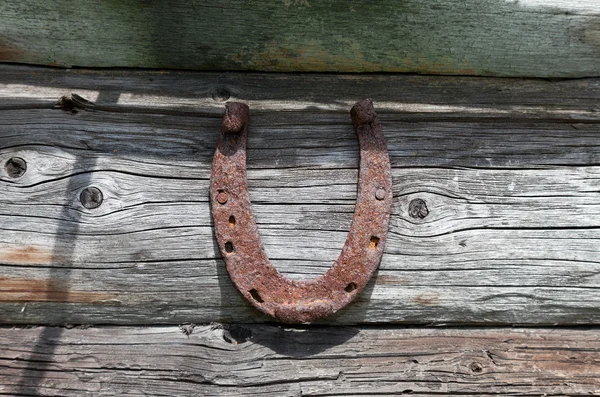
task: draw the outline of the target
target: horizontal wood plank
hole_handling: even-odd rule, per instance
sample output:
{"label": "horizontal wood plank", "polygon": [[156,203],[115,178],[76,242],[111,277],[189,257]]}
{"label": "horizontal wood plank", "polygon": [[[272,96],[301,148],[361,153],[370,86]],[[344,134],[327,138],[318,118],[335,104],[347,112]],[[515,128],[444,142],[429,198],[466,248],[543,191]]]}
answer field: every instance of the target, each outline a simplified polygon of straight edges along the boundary
{"label": "horizontal wood plank", "polygon": [[118,396],[324,396],[383,396],[408,394],[420,396],[497,395],[539,396],[544,395],[588,396],[600,394],[600,337],[596,330],[540,329],[461,329],[355,328],[348,327],[293,329],[257,325],[195,326],[189,324],[183,326],[141,328],[125,327],[107,327],[84,329],[44,328],[0,328],[0,395],[80,396],[85,395]]}
{"label": "horizontal wood plank", "polygon": [[[232,92],[252,108],[248,161],[251,198],[265,248],[276,267],[287,276],[298,279],[320,276],[338,256],[350,225],[356,194],[358,147],[349,118],[350,92],[366,96],[370,85],[377,87],[382,106],[380,113],[393,166],[394,202],[390,235],[378,275],[356,302],[325,322],[333,324],[379,323],[442,324],[598,324],[600,320],[600,195],[600,147],[597,142],[600,114],[596,111],[599,83],[594,79],[572,81],[506,80],[405,76],[298,76],[98,71],[62,71],[4,66],[0,89],[0,165],[17,156],[27,161],[27,172],[18,179],[11,178],[3,166],[0,170],[0,323],[36,323],[169,324],[187,322],[261,322],[270,320],[252,309],[233,289],[214,241],[208,202],[210,164],[223,108],[222,97],[211,98],[214,93]],[[99,208],[88,210],[79,201],[80,192],[89,185],[101,189],[105,200]],[[94,103],[76,98],[75,104],[55,106],[61,95],[78,91]],[[410,214],[411,203],[423,202],[421,217]]]}
{"label": "horizontal wood plank", "polygon": [[600,75],[600,4],[595,0],[546,0],[496,1],[492,0],[380,1],[356,1],[351,4],[341,0],[322,2],[303,0],[285,0],[280,2],[199,0],[188,0],[141,2],[135,1],[103,2],[80,0],[75,8],[68,0],[24,0],[0,3],[0,61],[60,66],[172,68],[179,69],[306,72],[410,72],[428,74],[546,77],[580,77]]}

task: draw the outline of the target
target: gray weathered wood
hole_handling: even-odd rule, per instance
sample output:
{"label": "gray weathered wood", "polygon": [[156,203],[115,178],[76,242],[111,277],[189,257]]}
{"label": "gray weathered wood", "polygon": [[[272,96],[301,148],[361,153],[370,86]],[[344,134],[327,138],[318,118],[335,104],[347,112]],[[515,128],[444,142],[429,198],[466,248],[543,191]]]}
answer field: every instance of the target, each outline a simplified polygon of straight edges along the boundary
{"label": "gray weathered wood", "polygon": [[493,118],[500,121],[506,118],[536,118],[548,121],[585,120],[598,121],[599,114],[600,79],[560,80],[550,82],[536,79],[485,78],[400,75],[265,74],[255,73],[215,73],[100,70],[67,70],[0,65],[0,105],[1,109],[29,108],[35,105],[41,108],[52,108],[59,97],[75,92],[96,104],[96,108],[117,111],[125,106],[129,112],[139,112],[149,108],[155,113],[189,112],[220,115],[226,100],[242,100],[250,105],[253,112],[294,111],[312,111],[318,118],[323,112],[346,113],[358,99],[368,97],[376,101],[379,112],[395,114],[395,119],[406,121],[425,116],[430,120],[468,118]]}
{"label": "gray weathered wood", "polygon": [[[232,92],[236,99],[247,101],[253,110],[248,157],[251,197],[265,247],[274,264],[288,277],[307,278],[322,274],[338,255],[350,224],[356,192],[358,149],[347,111],[352,101],[368,94],[370,86],[383,121],[393,167],[395,205],[389,239],[378,276],[356,302],[326,322],[337,324],[371,323],[500,324],[598,324],[600,320],[600,196],[598,80],[561,81],[505,80],[404,76],[303,76],[69,71],[60,72],[18,67],[0,68],[0,165],[14,155],[26,159],[29,168],[21,179],[11,179],[0,168],[0,321],[4,323],[92,323],[139,324],[224,321],[268,321],[240,298],[228,279],[213,238],[207,198],[210,166],[223,105],[214,93]],[[75,112],[53,107],[59,96],[73,91],[97,102]],[[78,201],[80,191],[91,184],[101,189],[106,200],[98,209],[86,210]],[[412,199],[424,199],[430,212],[424,219],[410,217],[408,208]]]}
{"label": "gray weathered wood", "polygon": [[131,67],[221,70],[371,72],[412,72],[430,74],[559,77],[600,76],[600,5],[597,0],[543,0],[498,1],[494,0],[378,1],[332,1],[286,0],[281,2],[200,0],[178,0],[143,2],[128,0],[115,2],[80,0],[76,5],[66,0],[23,0],[16,2],[5,1],[0,4],[0,61],[60,66]]}
{"label": "gray weathered wood", "polygon": [[45,328],[23,329],[0,329],[0,395],[93,396],[322,396],[394,395],[409,394],[420,396],[495,395],[514,395],[525,396],[558,395],[582,396],[597,395],[600,391],[600,336],[595,330],[535,329],[403,329],[311,328],[302,330],[253,325],[222,327],[217,324],[210,326],[184,326],[191,333],[188,337],[177,327],[133,328],[129,327],[78,329]]}

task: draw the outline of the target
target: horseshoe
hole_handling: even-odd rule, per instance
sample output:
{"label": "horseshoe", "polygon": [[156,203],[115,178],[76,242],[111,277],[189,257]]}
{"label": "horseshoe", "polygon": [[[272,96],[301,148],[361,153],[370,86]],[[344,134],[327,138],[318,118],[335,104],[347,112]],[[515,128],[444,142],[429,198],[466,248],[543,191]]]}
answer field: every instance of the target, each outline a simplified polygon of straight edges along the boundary
{"label": "horseshoe", "polygon": [[356,103],[350,113],[360,146],[360,165],[357,200],[350,230],[339,257],[324,275],[308,281],[290,280],[278,272],[269,260],[260,239],[257,225],[252,211],[246,175],[246,152],[249,121],[249,107],[243,103],[227,102],[220,135],[212,164],[210,191],[210,200],[216,238],[231,279],[243,296],[256,308],[284,323],[308,323],[334,313],[352,301],[364,288],[377,269],[382,256],[391,215],[392,195],[391,169],[386,143],[371,100],[367,99]]}

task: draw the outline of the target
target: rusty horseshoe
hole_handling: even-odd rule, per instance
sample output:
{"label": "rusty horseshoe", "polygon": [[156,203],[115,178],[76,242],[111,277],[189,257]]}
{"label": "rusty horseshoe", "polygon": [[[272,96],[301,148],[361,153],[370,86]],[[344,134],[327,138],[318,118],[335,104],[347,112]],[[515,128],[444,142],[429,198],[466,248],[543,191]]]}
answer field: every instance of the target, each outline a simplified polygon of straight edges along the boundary
{"label": "rusty horseshoe", "polygon": [[213,160],[210,187],[210,200],[216,238],[231,279],[243,296],[258,309],[285,323],[308,323],[334,313],[352,301],[364,288],[378,267],[382,256],[391,214],[392,198],[391,168],[386,143],[371,100],[366,99],[354,104],[350,113],[360,146],[360,165],[357,200],[350,230],[339,257],[324,275],[308,281],[296,281],[288,279],[279,273],[269,260],[260,239],[257,225],[252,211],[246,175],[246,151],[249,120],[249,107],[243,103],[233,102],[227,103],[220,134]]}

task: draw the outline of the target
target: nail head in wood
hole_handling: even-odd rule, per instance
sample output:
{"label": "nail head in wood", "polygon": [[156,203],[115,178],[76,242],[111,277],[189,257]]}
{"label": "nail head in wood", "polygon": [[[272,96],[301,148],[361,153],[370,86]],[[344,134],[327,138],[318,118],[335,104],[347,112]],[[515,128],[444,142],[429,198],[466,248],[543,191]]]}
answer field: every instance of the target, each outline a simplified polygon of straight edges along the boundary
{"label": "nail head in wood", "polygon": [[102,204],[103,200],[103,194],[98,188],[94,187],[88,187],[83,190],[80,195],[80,201],[83,206],[87,209],[93,209],[97,208]]}
{"label": "nail head in wood", "polygon": [[6,162],[5,167],[7,173],[9,177],[14,178],[18,178],[22,176],[26,172],[27,168],[27,164],[25,160],[21,158],[17,157],[12,157]]}
{"label": "nail head in wood", "polygon": [[413,218],[417,218],[422,219],[428,216],[429,210],[425,201],[419,198],[412,200],[409,204],[409,215]]}

